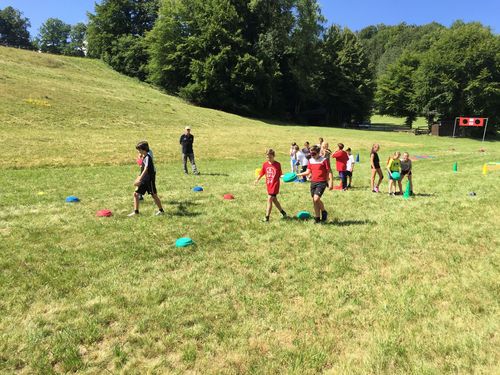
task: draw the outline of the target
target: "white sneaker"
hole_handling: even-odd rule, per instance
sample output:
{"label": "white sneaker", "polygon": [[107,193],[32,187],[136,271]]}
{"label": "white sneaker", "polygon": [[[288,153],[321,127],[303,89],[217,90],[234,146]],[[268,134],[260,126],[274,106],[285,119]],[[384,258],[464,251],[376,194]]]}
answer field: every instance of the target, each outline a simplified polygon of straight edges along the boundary
{"label": "white sneaker", "polygon": [[165,212],[163,211],[157,211],[155,214],[155,216],[161,216],[165,214]]}
{"label": "white sneaker", "polygon": [[139,213],[136,213],[135,211],[127,215],[127,217],[133,217],[139,215]]}

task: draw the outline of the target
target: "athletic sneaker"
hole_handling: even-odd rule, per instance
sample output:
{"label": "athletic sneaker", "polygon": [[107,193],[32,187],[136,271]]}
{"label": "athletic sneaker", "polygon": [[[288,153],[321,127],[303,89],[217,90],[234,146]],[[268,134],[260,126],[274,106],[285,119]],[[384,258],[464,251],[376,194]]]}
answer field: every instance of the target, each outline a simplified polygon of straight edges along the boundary
{"label": "athletic sneaker", "polygon": [[326,222],[328,217],[328,212],[326,211],[322,211],[321,216],[321,220],[322,222]]}
{"label": "athletic sneaker", "polygon": [[155,214],[155,216],[161,216],[165,214],[165,212],[163,211],[157,211]]}
{"label": "athletic sneaker", "polygon": [[139,213],[138,213],[134,211],[134,212],[131,213],[126,216],[128,217],[133,217],[139,215]]}
{"label": "athletic sneaker", "polygon": [[377,193],[379,192],[379,187],[374,187],[374,192],[378,192]]}

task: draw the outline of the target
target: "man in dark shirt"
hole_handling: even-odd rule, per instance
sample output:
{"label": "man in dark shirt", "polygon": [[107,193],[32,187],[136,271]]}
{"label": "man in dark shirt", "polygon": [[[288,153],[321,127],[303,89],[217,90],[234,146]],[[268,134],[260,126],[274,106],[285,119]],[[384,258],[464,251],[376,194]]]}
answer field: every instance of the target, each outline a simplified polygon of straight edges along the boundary
{"label": "man in dark shirt", "polygon": [[188,175],[187,162],[188,158],[192,167],[193,174],[198,175],[199,173],[196,166],[195,162],[194,153],[193,149],[194,137],[191,133],[191,128],[188,126],[185,127],[185,133],[181,135],[180,139],[180,143],[182,148],[183,162],[184,173]]}

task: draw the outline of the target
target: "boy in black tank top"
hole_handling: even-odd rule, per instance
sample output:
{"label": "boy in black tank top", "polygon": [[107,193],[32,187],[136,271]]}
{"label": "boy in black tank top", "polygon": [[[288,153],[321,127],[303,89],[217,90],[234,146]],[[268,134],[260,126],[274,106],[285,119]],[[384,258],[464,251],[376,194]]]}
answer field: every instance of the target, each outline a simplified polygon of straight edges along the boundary
{"label": "boy in black tank top", "polygon": [[156,171],[152,155],[149,151],[149,146],[147,142],[143,141],[138,143],[136,147],[142,157],[141,172],[140,176],[135,180],[134,184],[136,187],[134,194],[134,212],[133,212],[127,216],[131,217],[139,214],[139,202],[140,196],[147,193],[150,194],[158,207],[157,215],[163,215],[164,213],[161,202],[157,194],[156,183]]}

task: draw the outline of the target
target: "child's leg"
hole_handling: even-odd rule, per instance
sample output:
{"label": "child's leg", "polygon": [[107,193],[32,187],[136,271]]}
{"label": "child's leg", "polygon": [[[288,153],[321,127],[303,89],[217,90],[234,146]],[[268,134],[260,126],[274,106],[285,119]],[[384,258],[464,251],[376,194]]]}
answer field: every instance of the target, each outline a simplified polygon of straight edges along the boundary
{"label": "child's leg", "polygon": [[139,211],[139,200],[140,194],[136,192],[134,192],[134,211],[137,212]]}
{"label": "child's leg", "polygon": [[163,210],[161,202],[157,194],[152,194],[152,197],[159,210]]}
{"label": "child's leg", "polygon": [[377,170],[375,169],[371,169],[371,176],[370,183],[371,189],[373,192],[375,185],[375,176],[377,172]]}
{"label": "child's leg", "polygon": [[350,187],[352,179],[351,174],[352,176],[352,171],[351,173],[347,175],[347,186]]}
{"label": "child's leg", "polygon": [[268,195],[266,210],[266,218],[269,218],[272,210],[272,204],[274,199],[275,198],[270,195]]}
{"label": "child's leg", "polygon": [[318,195],[314,195],[313,200],[314,210],[315,214],[315,218],[319,218],[321,214],[321,211],[324,210],[324,206],[322,202],[321,201],[321,197]]}
{"label": "child's leg", "polygon": [[383,174],[380,168],[375,171],[377,172],[379,177],[377,185],[377,188],[379,188],[381,183],[383,179]]}
{"label": "child's leg", "polygon": [[283,210],[276,196],[274,197],[273,197],[272,201],[276,207],[280,212],[283,211]]}
{"label": "child's leg", "polygon": [[393,181],[391,178],[389,181],[389,193],[392,193],[392,189]]}
{"label": "child's leg", "polygon": [[401,179],[398,180],[399,192],[402,194],[403,193],[402,188],[402,183]]}
{"label": "child's leg", "polygon": [[346,173],[344,171],[340,171],[342,172],[339,172],[340,178],[341,176],[342,189],[346,189],[347,187],[347,180]]}
{"label": "child's leg", "polygon": [[410,191],[413,192],[413,187],[412,178],[411,174],[408,174],[408,179],[410,183]]}

